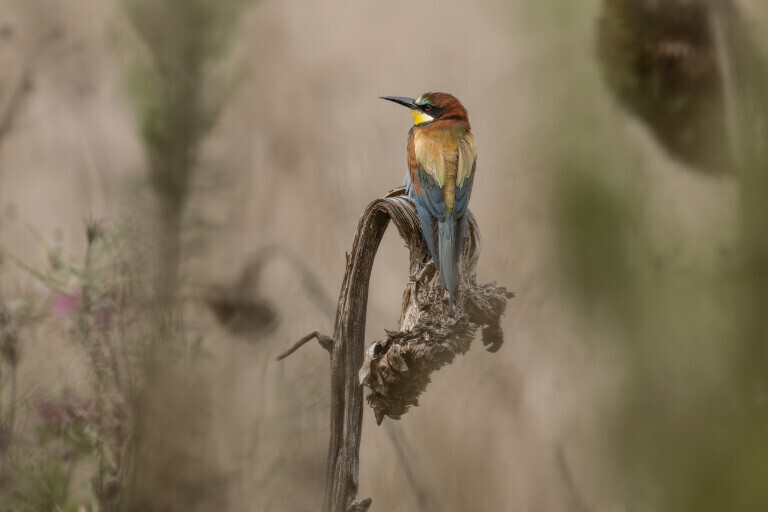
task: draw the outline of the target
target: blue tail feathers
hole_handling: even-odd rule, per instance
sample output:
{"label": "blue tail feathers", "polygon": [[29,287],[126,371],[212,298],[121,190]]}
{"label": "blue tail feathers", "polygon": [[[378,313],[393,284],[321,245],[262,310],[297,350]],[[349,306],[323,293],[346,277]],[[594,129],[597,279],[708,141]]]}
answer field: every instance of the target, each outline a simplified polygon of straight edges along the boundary
{"label": "blue tail feathers", "polygon": [[458,250],[460,246],[460,241],[458,237],[458,233],[455,212],[448,212],[445,217],[445,221],[438,221],[438,241],[439,263],[439,271],[441,283],[448,291],[450,308],[453,310],[454,304],[454,295],[458,284],[459,268],[459,260],[460,254]]}
{"label": "blue tail feathers", "polygon": [[409,175],[404,181],[408,192],[408,196],[415,204],[422,233],[439,274],[440,283],[448,292],[451,311],[454,307],[454,301],[460,278],[460,264],[467,224],[467,205],[472,188],[473,176],[469,177],[463,187],[456,187],[455,210],[447,211],[443,198],[443,190],[426,171],[419,170],[420,194],[415,191]]}

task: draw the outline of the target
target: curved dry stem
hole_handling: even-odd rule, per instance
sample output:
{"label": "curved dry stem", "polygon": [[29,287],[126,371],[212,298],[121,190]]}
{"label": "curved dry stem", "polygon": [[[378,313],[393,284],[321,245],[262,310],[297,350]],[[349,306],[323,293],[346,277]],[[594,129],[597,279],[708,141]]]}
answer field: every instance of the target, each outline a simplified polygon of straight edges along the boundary
{"label": "curved dry stem", "polygon": [[476,268],[482,245],[482,239],[474,216],[470,212],[462,264],[462,276],[455,313],[450,313],[443,288],[439,285],[436,273],[421,233],[415,208],[411,200],[401,197],[396,200],[385,198],[381,206],[392,219],[410,250],[410,279],[405,288],[399,331],[387,333],[387,339],[375,342],[369,348],[359,375],[360,381],[372,390],[367,399],[380,425],[385,415],[398,420],[411,406],[418,405],[418,398],[430,381],[430,374],[452,361],[454,357],[467,351],[478,329],[482,328],[483,342],[491,353],[497,351],[503,342],[503,334],[500,324],[508,296],[506,289],[495,284],[479,286],[476,281]]}
{"label": "curved dry stem", "polygon": [[[453,357],[467,350],[478,328],[483,328],[483,340],[490,352],[497,350],[503,341],[500,323],[508,295],[505,289],[494,284],[482,286],[476,284],[475,271],[482,243],[476,221],[470,213],[462,267],[463,271],[454,313],[450,314],[444,290],[439,287],[435,270],[422,236],[415,207],[400,188],[370,203],[359,220],[351,253],[347,255],[346,271],[339,298],[334,336],[321,338],[314,332],[296,343],[289,353],[316,336],[331,353],[331,428],[323,512],[365,511],[370,507],[371,499],[358,500],[358,474],[363,405],[361,381],[374,389],[368,399],[380,423],[384,415],[399,417],[411,405],[415,405],[417,396],[426,388],[431,372],[452,361]],[[369,283],[376,251],[391,220],[410,249],[410,278],[405,290],[399,332],[388,334],[388,340],[374,343],[365,358],[365,333]]]}

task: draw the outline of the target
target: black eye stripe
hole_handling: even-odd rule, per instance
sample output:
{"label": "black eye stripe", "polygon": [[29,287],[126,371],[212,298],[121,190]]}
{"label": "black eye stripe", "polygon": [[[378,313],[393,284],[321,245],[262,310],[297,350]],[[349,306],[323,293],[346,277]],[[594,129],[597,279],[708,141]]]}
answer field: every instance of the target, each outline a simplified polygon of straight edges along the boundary
{"label": "black eye stripe", "polygon": [[417,103],[418,109],[422,112],[429,116],[433,120],[440,118],[443,114],[443,110],[442,108],[431,103],[420,103],[422,104]]}

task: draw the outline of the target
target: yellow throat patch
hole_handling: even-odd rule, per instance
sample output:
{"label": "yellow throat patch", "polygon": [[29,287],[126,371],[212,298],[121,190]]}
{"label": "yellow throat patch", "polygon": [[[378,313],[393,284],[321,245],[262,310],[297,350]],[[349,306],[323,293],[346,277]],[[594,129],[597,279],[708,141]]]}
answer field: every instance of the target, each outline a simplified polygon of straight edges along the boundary
{"label": "yellow throat patch", "polygon": [[414,124],[416,125],[432,121],[435,119],[431,116],[430,116],[423,112],[416,110],[411,110],[414,120]]}

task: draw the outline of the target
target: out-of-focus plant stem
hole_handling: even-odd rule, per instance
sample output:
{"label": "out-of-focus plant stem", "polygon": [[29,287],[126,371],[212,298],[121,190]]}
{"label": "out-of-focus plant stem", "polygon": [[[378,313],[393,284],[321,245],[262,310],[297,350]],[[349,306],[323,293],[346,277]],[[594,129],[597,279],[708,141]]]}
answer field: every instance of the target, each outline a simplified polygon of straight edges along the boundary
{"label": "out-of-focus plant stem", "polygon": [[[104,486],[106,467],[105,438],[106,434],[103,428],[103,419],[105,415],[105,398],[107,391],[107,384],[106,380],[103,341],[97,336],[93,336],[92,320],[93,316],[93,303],[91,289],[93,276],[92,271],[92,251],[95,238],[89,235],[85,253],[82,277],[81,299],[77,316],[78,334],[82,345],[90,356],[93,384],[93,398],[97,422],[96,463],[97,467],[93,482],[97,497],[104,496]],[[74,461],[70,469],[70,474],[74,467]],[[105,506],[104,510],[109,510],[109,506]],[[89,233],[92,227],[88,226]]]}
{"label": "out-of-focus plant stem", "polygon": [[198,159],[201,142],[214,126],[223,105],[222,97],[228,92],[226,86],[209,84],[211,67],[225,50],[239,11],[248,1],[241,0],[124,0],[126,11],[145,48],[148,62],[132,70],[135,86],[136,104],[149,166],[149,184],[157,205],[157,236],[154,287],[156,320],[159,338],[166,340],[178,337],[183,328],[178,299],[184,253],[183,242],[190,197],[201,169]]}
{"label": "out-of-focus plant stem", "polygon": [[[17,399],[17,369],[19,356],[18,339],[18,335],[11,319],[10,314],[4,302],[2,293],[0,291],[0,425],[2,418],[2,414],[7,412],[8,416],[7,421],[7,429],[9,437],[9,444],[13,441],[15,430]],[[3,362],[8,367],[9,371],[8,381],[10,386],[7,404],[3,403],[2,368]]]}
{"label": "out-of-focus plant stem", "polygon": [[[185,510],[199,510],[206,505],[201,503],[197,490],[204,488],[209,499],[218,492],[216,471],[197,458],[199,452],[172,439],[199,435],[198,430],[207,428],[206,412],[210,406],[206,393],[189,394],[189,383],[197,385],[205,380],[191,360],[180,360],[178,351],[195,348],[185,330],[181,289],[184,282],[183,268],[188,252],[189,235],[196,226],[189,220],[195,217],[193,196],[201,192],[200,175],[207,170],[200,162],[201,144],[217,122],[228,86],[220,80],[214,82],[212,73],[235,30],[239,12],[248,0],[122,0],[129,21],[140,42],[139,57],[128,69],[133,89],[134,106],[147,159],[148,171],[147,183],[153,203],[152,216],[146,219],[153,228],[150,253],[153,274],[149,278],[150,298],[147,307],[152,323],[140,362],[142,379],[131,405],[135,426],[135,438],[126,455],[136,465],[126,506],[128,510]],[[170,478],[164,465],[179,459],[186,461]],[[184,384],[177,378],[168,378],[180,371],[189,381]],[[158,429],[158,422],[166,423],[167,429]],[[181,412],[169,415],[168,410]]]}

